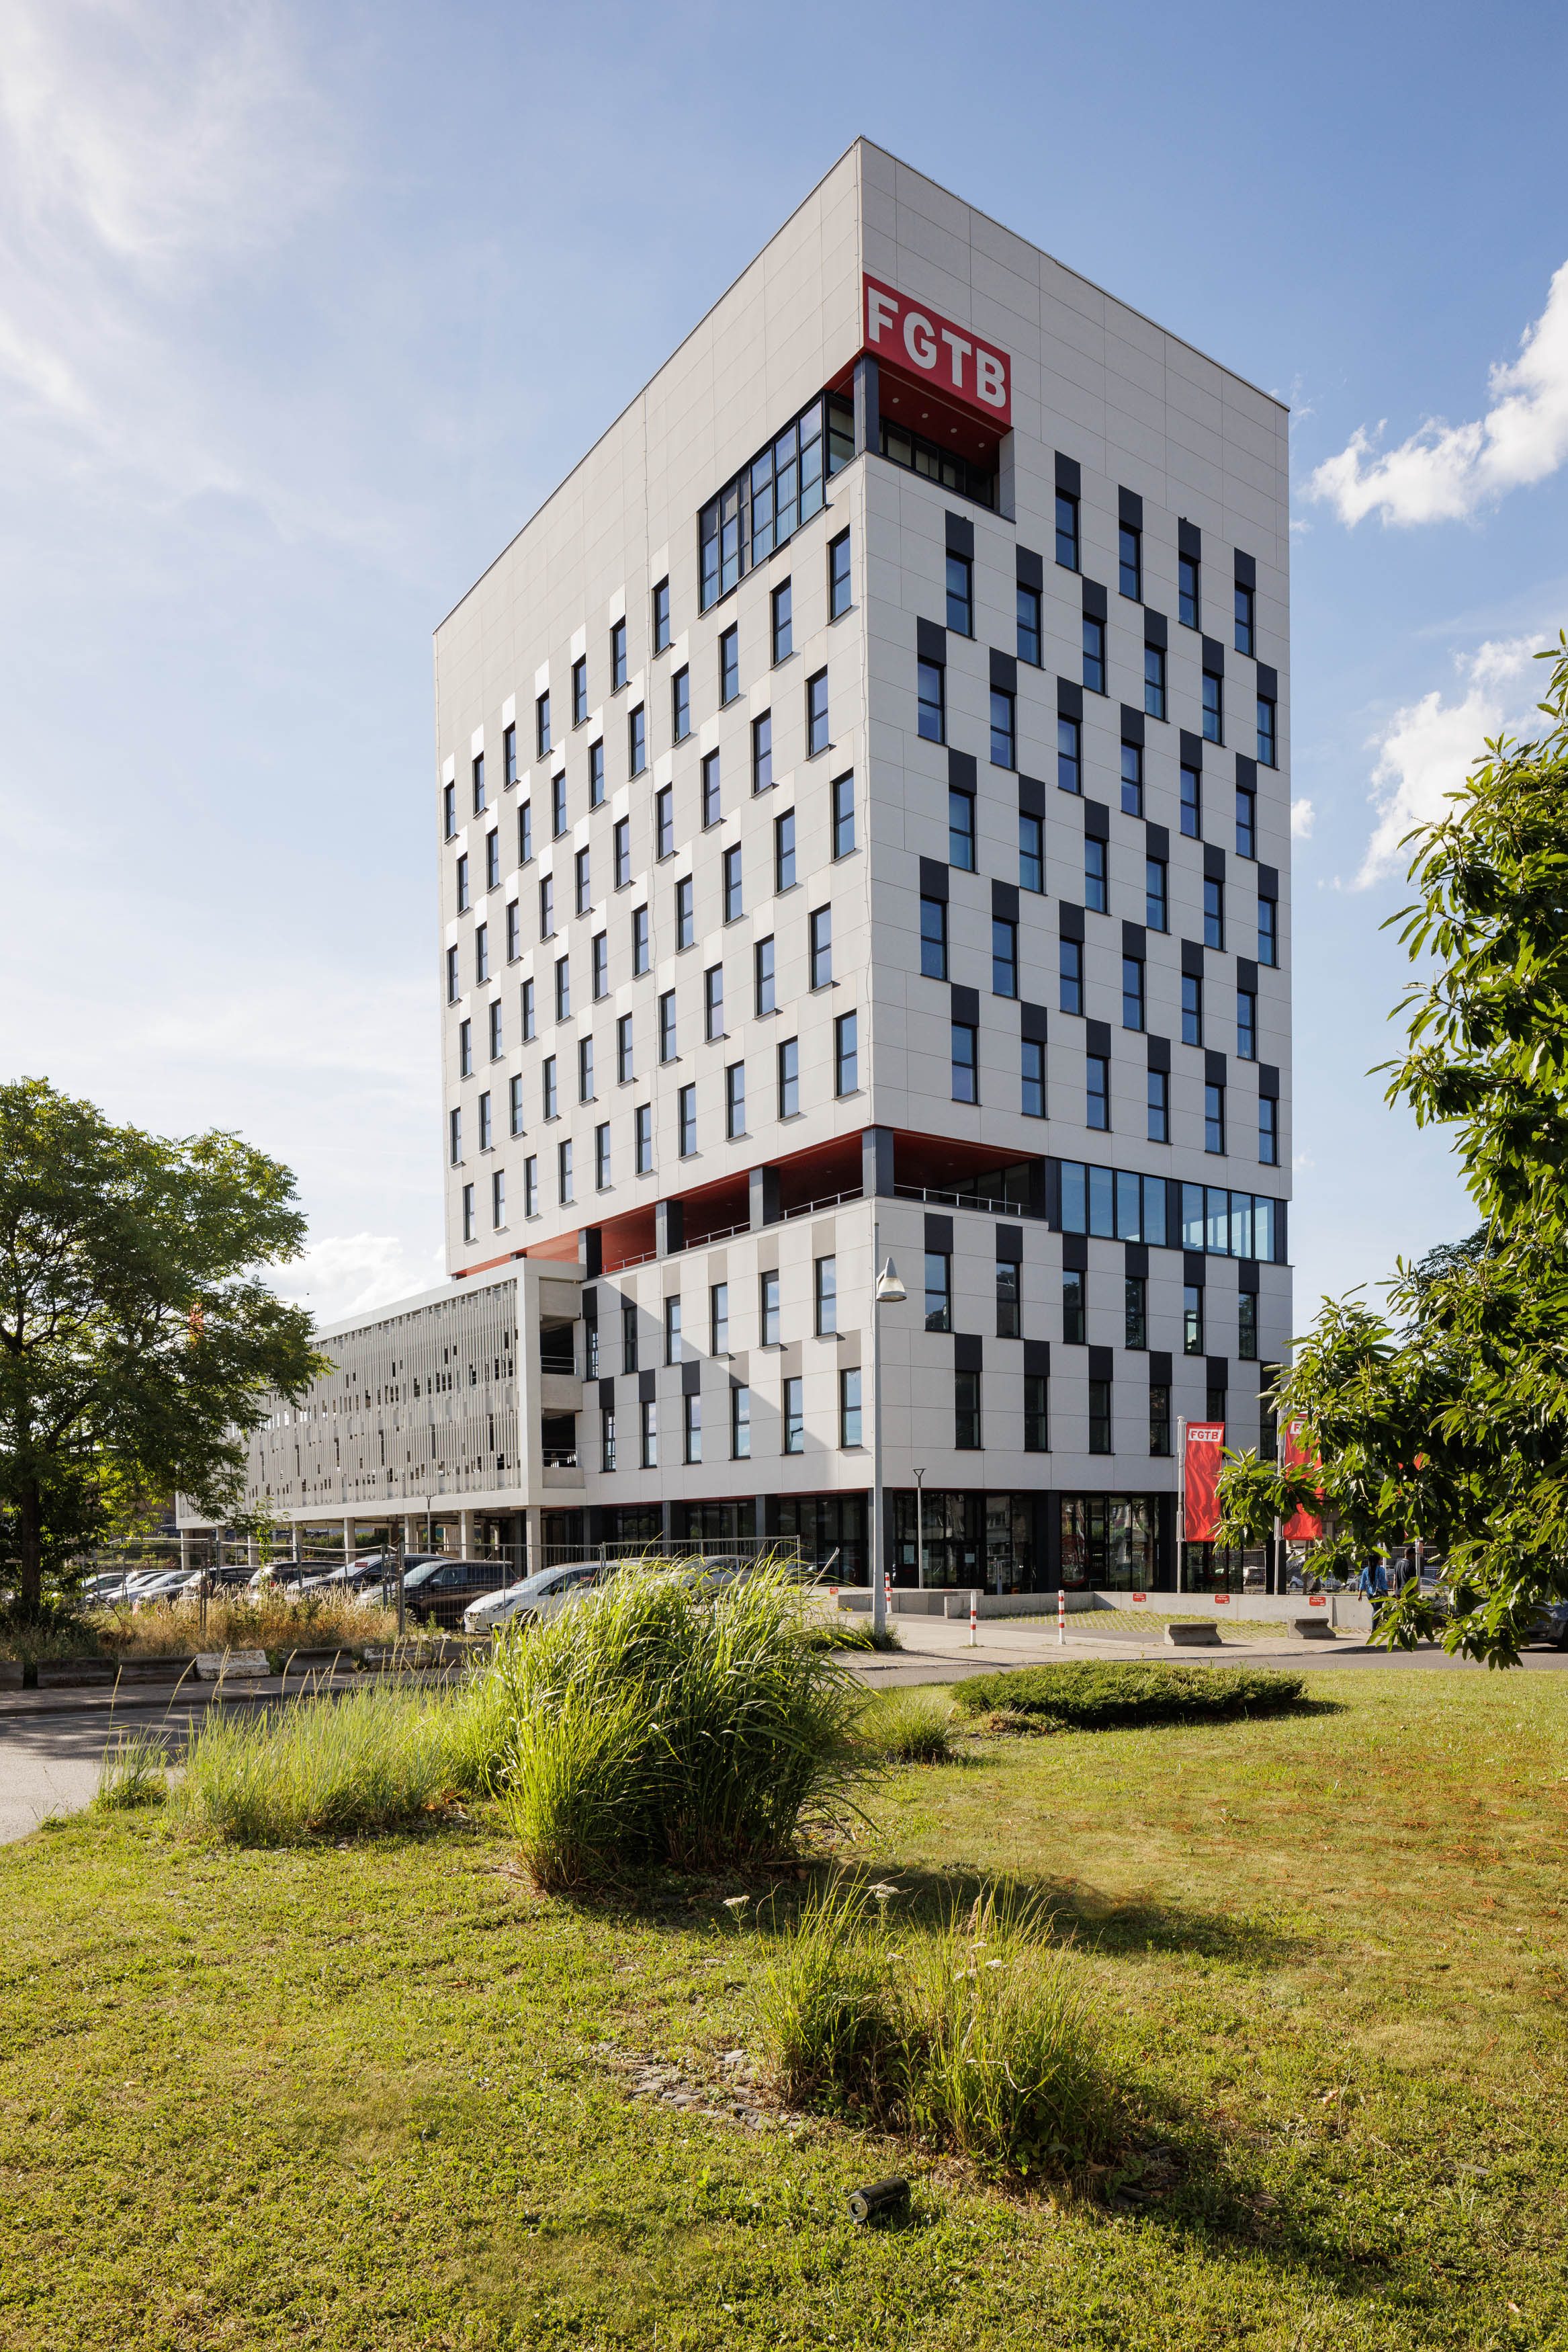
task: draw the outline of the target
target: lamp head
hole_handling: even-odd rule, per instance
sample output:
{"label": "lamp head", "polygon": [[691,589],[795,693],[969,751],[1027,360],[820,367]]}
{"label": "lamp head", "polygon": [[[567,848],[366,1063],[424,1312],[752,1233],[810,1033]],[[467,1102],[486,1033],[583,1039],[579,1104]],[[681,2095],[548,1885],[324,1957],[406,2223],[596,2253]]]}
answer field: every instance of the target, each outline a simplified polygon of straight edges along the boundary
{"label": "lamp head", "polygon": [[875,1286],[875,1297],[878,1303],[894,1304],[904,1303],[907,1297],[907,1292],[896,1271],[893,1259],[889,1255]]}

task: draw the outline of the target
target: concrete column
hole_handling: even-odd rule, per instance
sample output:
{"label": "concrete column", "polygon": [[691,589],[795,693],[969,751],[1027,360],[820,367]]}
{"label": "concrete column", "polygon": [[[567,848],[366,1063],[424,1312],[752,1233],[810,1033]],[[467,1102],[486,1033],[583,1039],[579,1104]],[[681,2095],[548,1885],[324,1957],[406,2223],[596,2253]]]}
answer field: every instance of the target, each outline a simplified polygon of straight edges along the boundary
{"label": "concrete column", "polygon": [[343,1530],[344,1559],[346,1564],[351,1563],[356,1556],[356,1531],[354,1519],[346,1517],[342,1521]]}
{"label": "concrete column", "polygon": [[291,1525],[291,1559],[298,1564],[302,1559],[302,1531],[299,1523],[296,1521]]}
{"label": "concrete column", "polygon": [[545,1565],[542,1551],[542,1510],[537,1507],[527,1508],[523,1516],[526,1527],[527,1560],[521,1573],[525,1576],[530,1576],[539,1571]]}
{"label": "concrete column", "polygon": [[247,1539],[247,1562],[253,1572],[261,1566],[259,1538],[253,1534]]}
{"label": "concrete column", "polygon": [[402,1519],[402,1544],[405,1556],[422,1548],[422,1534],[420,1524],[413,1515],[404,1513]]}
{"label": "concrete column", "polygon": [[470,1509],[460,1509],[458,1516],[458,1549],[460,1557],[470,1558],[474,1556],[476,1514]]}
{"label": "concrete column", "polygon": [[865,1198],[893,1197],[894,1186],[893,1130],[885,1128],[871,1128],[862,1130],[862,1192]]}
{"label": "concrete column", "polygon": [[188,1529],[181,1529],[180,1534],[180,1567],[182,1572],[188,1575],[193,1571],[193,1564],[192,1555],[192,1539]]}
{"label": "concrete column", "polygon": [[877,359],[865,353],[855,362],[853,379],[854,435],[856,455],[880,451],[880,373]]}

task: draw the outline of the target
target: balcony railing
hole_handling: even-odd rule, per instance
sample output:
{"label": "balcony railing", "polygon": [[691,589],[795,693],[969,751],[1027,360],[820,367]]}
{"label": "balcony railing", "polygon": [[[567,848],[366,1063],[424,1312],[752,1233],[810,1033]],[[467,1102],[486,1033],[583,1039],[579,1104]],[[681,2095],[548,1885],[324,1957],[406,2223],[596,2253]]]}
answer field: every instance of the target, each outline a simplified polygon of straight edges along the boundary
{"label": "balcony railing", "polygon": [[542,1452],[542,1465],[547,1468],[559,1468],[574,1469],[579,1466],[579,1450],[576,1446],[567,1447],[545,1447]]}
{"label": "balcony railing", "polygon": [[957,1190],[915,1186],[899,1183],[894,1185],[894,1195],[898,1200],[945,1207],[971,1209],[982,1213],[1025,1218],[1040,1216],[1041,1213],[1014,1200],[988,1197]]}

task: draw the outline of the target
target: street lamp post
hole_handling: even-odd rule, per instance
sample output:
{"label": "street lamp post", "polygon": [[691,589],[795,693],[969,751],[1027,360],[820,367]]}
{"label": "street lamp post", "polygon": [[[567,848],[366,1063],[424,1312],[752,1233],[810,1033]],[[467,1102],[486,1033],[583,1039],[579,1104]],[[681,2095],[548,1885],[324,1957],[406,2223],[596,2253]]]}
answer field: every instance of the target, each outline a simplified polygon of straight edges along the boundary
{"label": "street lamp post", "polygon": [[884,1554],[880,1315],[882,1305],[904,1303],[908,1296],[891,1258],[880,1266],[880,1223],[873,1220],[873,1475],[872,1544],[873,1621],[874,1635],[883,1636],[886,1627]]}
{"label": "street lamp post", "polygon": [[917,1587],[924,1590],[923,1503],[923,1480],[925,1474],[925,1467],[915,1467],[913,1474],[915,1479],[917,1491],[916,1508],[917,1521],[916,1544]]}

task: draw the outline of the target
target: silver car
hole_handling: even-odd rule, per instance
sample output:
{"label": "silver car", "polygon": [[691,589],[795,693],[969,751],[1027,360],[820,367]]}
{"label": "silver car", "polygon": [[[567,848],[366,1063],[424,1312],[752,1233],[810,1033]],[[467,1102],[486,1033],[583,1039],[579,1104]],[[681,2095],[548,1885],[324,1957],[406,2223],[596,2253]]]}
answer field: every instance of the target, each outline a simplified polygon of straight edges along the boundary
{"label": "silver car", "polygon": [[571,1601],[584,1597],[598,1583],[601,1570],[596,1562],[571,1567],[547,1569],[497,1592],[486,1594],[469,1604],[463,1615],[464,1630],[470,1634],[490,1633],[505,1622],[522,1618],[539,1620],[551,1616]]}

